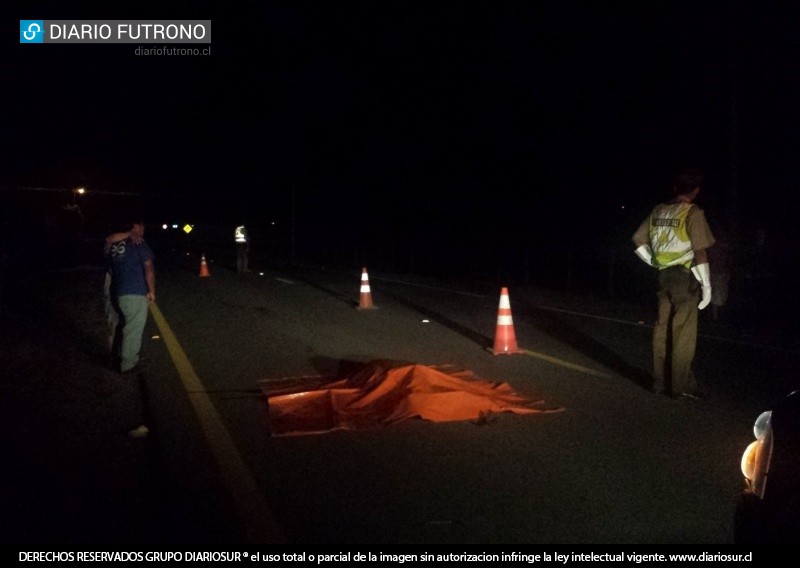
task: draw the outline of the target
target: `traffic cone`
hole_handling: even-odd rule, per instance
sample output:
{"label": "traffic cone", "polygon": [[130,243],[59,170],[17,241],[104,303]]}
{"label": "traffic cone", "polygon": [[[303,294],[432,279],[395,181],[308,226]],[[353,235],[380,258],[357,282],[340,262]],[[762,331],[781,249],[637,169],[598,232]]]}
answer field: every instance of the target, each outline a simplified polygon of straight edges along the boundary
{"label": "traffic cone", "polygon": [[372,301],[372,297],[366,268],[364,267],[362,271],[360,289],[360,300],[357,309],[374,309],[375,307]]}
{"label": "traffic cone", "polygon": [[493,352],[495,355],[500,354],[512,354],[521,352],[517,345],[511,312],[507,287],[502,287],[501,291]]}
{"label": "traffic cone", "polygon": [[208,267],[205,256],[203,253],[201,256],[200,277],[209,277],[210,275]]}

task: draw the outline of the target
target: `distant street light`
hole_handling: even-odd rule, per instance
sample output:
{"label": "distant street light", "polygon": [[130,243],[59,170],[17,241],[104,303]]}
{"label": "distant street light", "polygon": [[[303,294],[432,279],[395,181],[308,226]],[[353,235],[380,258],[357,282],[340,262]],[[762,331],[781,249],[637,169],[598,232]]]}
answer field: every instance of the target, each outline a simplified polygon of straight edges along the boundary
{"label": "distant street light", "polygon": [[86,189],[83,187],[79,187],[73,190],[73,205],[76,205],[77,201],[77,197],[78,195],[82,195],[86,193]]}

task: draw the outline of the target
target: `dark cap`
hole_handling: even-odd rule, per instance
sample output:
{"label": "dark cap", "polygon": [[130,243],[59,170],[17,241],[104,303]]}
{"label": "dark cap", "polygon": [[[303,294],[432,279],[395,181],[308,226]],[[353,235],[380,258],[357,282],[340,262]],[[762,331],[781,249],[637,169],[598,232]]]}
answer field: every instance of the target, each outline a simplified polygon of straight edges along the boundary
{"label": "dark cap", "polygon": [[690,193],[696,188],[703,186],[704,176],[701,170],[697,168],[687,168],[677,171],[673,180],[672,190],[675,195],[682,195]]}

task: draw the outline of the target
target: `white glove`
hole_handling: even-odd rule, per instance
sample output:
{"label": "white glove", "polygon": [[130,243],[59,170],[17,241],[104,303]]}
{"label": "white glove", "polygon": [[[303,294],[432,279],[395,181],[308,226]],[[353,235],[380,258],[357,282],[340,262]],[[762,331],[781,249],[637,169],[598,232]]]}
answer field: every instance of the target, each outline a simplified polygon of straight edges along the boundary
{"label": "white glove", "polygon": [[649,245],[645,244],[639,247],[635,250],[635,254],[641,258],[644,262],[650,266],[652,266],[652,254]]}
{"label": "white glove", "polygon": [[700,283],[702,287],[702,297],[701,301],[698,305],[698,309],[701,310],[708,306],[711,300],[712,291],[710,277],[709,263],[701,263],[703,264],[696,265],[691,268],[693,274]]}

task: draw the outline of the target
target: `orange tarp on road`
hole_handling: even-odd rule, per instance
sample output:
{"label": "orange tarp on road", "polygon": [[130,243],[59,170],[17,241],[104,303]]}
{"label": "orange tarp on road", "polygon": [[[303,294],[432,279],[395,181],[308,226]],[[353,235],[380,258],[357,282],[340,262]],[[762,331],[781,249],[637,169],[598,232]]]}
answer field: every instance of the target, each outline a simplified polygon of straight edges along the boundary
{"label": "orange tarp on road", "polygon": [[413,363],[377,360],[365,364],[344,377],[326,382],[318,378],[310,389],[308,385],[274,391],[266,381],[262,385],[262,390],[268,399],[270,427],[273,436],[321,433],[339,429],[353,430],[377,427],[412,418],[420,418],[434,422],[458,421],[481,419],[492,413],[529,414],[560,411],[564,408],[545,408],[543,400],[532,400],[517,393],[506,383],[496,383],[479,379],[470,371],[457,369],[452,366],[427,366]]}

